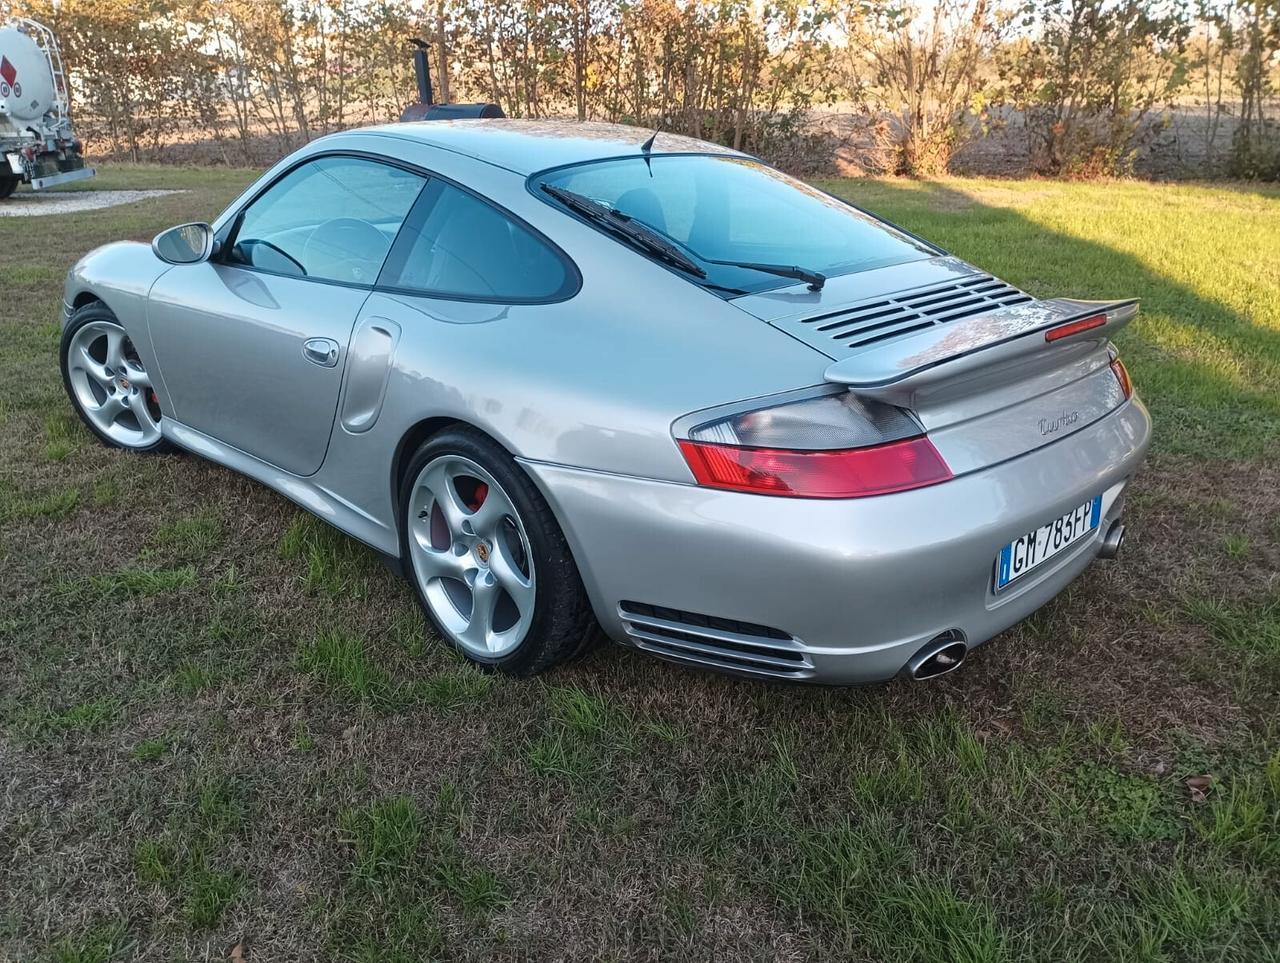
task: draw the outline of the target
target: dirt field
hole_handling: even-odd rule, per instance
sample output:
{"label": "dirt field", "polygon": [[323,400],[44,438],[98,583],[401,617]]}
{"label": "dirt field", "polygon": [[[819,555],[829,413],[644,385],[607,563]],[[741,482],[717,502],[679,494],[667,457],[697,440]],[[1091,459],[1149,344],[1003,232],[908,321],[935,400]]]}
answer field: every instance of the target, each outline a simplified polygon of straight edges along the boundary
{"label": "dirt field", "polygon": [[974,653],[963,669],[934,683],[842,690],[773,686],[693,673],[611,646],[534,683],[491,678],[464,666],[428,635],[410,592],[363,549],[257,484],[191,456],[136,457],[100,448],[74,417],[62,391],[56,356],[62,277],[94,245],[214,215],[252,178],[249,171],[111,168],[93,188],[185,190],[131,205],[64,216],[0,219],[0,604],[0,960],[496,960],[1263,961],[1280,959],[1280,190],[1247,187],[972,180],[823,183],[1038,295],[1143,298],[1143,316],[1119,346],[1158,426],[1153,456],[1131,495],[1124,558],[1096,565],[1054,604]]}

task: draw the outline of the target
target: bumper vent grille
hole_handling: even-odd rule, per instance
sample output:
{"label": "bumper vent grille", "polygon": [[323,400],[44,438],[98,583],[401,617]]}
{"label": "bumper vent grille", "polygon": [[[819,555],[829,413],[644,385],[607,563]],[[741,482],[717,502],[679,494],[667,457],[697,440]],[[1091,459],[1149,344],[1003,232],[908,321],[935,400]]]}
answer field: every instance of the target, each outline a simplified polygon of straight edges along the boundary
{"label": "bumper vent grille", "polygon": [[815,340],[832,340],[847,348],[855,348],[969,317],[1032,301],[1031,297],[1013,286],[988,275],[978,275],[958,281],[921,288],[860,303],[852,308],[804,319],[798,325],[810,331]]}
{"label": "bumper vent grille", "polygon": [[664,658],[717,670],[782,679],[802,679],[813,675],[813,666],[801,643],[789,634],[775,628],[737,620],[703,615],[639,602],[623,601],[619,607],[627,635],[636,647]]}

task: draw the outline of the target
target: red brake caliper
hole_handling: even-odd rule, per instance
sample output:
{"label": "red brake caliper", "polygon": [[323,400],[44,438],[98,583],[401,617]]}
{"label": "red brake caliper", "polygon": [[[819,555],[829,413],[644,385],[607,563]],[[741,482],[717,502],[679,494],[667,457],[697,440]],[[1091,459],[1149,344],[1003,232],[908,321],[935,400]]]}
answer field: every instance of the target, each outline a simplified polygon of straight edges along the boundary
{"label": "red brake caliper", "polygon": [[488,490],[487,484],[483,482],[478,482],[474,490],[472,501],[468,502],[468,507],[472,512],[476,512],[483,504],[487,496]]}

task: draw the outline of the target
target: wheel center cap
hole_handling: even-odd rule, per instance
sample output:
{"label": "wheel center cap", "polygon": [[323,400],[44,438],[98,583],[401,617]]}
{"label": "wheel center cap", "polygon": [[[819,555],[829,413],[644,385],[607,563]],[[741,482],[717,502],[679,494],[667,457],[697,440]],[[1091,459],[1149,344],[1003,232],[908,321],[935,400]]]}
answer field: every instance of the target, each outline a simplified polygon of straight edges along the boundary
{"label": "wheel center cap", "polygon": [[126,378],[122,377],[118,379],[118,383],[121,389],[126,390],[130,389],[130,383]]}
{"label": "wheel center cap", "polygon": [[489,559],[490,551],[488,546],[485,542],[481,541],[476,544],[475,553],[480,562],[488,564],[487,563]]}

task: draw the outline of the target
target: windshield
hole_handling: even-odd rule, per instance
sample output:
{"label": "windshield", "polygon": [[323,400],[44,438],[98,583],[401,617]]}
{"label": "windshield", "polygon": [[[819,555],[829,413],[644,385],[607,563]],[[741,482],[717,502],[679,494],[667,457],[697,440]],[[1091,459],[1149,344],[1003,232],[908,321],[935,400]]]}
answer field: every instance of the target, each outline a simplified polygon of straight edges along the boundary
{"label": "windshield", "polygon": [[742,157],[709,155],[640,155],[581,164],[546,172],[539,180],[604,203],[662,233],[692,255],[708,275],[701,283],[751,293],[797,282],[750,269],[713,263],[729,261],[793,265],[831,277],[934,256],[939,252],[865,213],[763,164]]}

